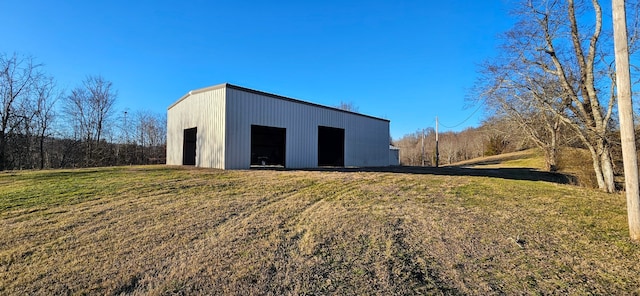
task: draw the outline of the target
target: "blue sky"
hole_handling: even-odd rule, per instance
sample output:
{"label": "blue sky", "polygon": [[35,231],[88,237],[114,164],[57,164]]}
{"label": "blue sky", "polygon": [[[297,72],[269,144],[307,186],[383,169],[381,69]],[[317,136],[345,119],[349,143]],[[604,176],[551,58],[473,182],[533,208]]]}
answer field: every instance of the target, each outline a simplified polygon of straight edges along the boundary
{"label": "blue sky", "polygon": [[225,82],[333,107],[342,101],[354,103],[362,113],[391,120],[391,135],[395,139],[422,128],[433,127],[435,116],[439,117],[442,130],[458,130],[478,125],[483,115],[477,106],[469,106],[465,99],[476,78],[477,64],[494,55],[499,42],[498,35],[512,27],[512,19],[508,16],[509,2],[505,0],[473,1],[212,1],[63,1],[5,0],[0,3],[0,52],[32,55],[45,66],[44,70],[56,78],[60,86],[70,89],[78,85],[88,75],[101,75],[113,82],[118,92],[118,110],[164,112],[168,106],[190,90]]}

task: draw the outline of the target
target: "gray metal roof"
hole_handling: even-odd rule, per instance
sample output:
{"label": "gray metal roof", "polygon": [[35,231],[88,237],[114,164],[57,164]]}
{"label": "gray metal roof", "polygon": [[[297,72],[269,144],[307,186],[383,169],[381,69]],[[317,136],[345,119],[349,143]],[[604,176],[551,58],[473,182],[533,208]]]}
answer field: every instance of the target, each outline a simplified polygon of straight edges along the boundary
{"label": "gray metal roof", "polygon": [[256,94],[266,96],[273,98],[292,102],[297,103],[309,105],[315,107],[333,110],[341,112],[348,113],[369,118],[383,121],[390,122],[390,120],[372,116],[350,111],[334,107],[326,106],[318,104],[300,100],[282,96],[280,95],[265,92],[247,88],[227,83],[223,83],[221,84],[215,85],[190,91],[167,108],[170,109],[191,95],[195,94],[223,88],[228,88],[242,91]]}

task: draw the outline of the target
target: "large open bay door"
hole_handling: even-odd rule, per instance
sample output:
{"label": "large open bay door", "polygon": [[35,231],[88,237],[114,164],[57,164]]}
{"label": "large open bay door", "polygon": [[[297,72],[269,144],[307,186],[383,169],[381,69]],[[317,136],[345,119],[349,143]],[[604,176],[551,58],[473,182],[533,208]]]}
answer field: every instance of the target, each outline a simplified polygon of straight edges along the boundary
{"label": "large open bay door", "polygon": [[285,166],[286,150],[286,129],[283,128],[255,125],[251,125],[251,166]]}
{"label": "large open bay door", "polygon": [[320,126],[318,128],[318,166],[344,166],[344,129]]}

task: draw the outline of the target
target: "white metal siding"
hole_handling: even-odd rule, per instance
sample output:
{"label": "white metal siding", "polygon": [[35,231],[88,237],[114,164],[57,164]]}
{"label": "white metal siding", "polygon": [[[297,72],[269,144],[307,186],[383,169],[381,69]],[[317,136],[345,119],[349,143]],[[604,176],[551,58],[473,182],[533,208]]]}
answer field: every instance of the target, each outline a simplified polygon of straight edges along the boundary
{"label": "white metal siding", "polygon": [[318,125],[345,129],[345,166],[389,166],[389,122],[364,116],[282,99],[227,87],[226,98],[226,164],[225,169],[244,169],[250,167],[251,131],[251,124],[286,128],[286,166],[290,168],[300,168],[317,167]]}
{"label": "white metal siding", "polygon": [[399,154],[399,149],[394,147],[391,147],[390,145],[389,152],[389,165],[392,166],[398,166],[400,165]]}
{"label": "white metal siding", "polygon": [[224,169],[224,147],[225,131],[224,127],[225,113],[225,87],[199,92],[192,93],[186,96],[180,101],[169,108],[167,116],[167,164],[172,165],[181,165],[183,154],[183,133],[184,129],[196,127],[197,131],[196,166],[201,167],[219,168]]}
{"label": "white metal siding", "polygon": [[389,126],[389,121],[376,120],[365,117],[350,114],[346,114],[349,118],[349,123],[345,132],[345,166],[388,166]]}

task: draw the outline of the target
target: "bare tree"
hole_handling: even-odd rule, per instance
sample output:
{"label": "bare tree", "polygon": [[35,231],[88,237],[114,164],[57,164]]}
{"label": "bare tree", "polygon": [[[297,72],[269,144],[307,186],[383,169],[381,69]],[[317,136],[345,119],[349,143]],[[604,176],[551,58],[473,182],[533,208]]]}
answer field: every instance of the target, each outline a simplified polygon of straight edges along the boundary
{"label": "bare tree", "polygon": [[336,106],[336,108],[347,111],[354,112],[358,112],[359,108],[352,102],[347,102],[341,101],[339,105]]}
{"label": "bare tree", "polygon": [[[486,63],[482,66],[480,82],[476,87],[477,98],[483,100],[487,108],[496,117],[502,118],[513,124],[506,126],[511,134],[515,128],[522,131],[525,136],[538,147],[544,151],[546,168],[549,171],[557,171],[557,164],[560,134],[565,124],[561,117],[556,114],[564,112],[565,105],[558,98],[562,98],[563,90],[551,75],[545,72],[538,73],[527,71],[528,66],[518,61],[505,59]],[[548,106],[552,106],[557,112],[549,111]],[[546,102],[545,104],[535,98],[543,98]]]}
{"label": "bare tree", "polygon": [[422,138],[424,133],[426,140],[424,141],[425,145],[425,155],[431,156],[432,146],[434,145],[430,145],[432,136],[434,137],[434,129],[423,129],[410,134],[406,135],[399,139],[394,141],[394,145],[400,149],[400,161],[402,165],[415,166],[422,165],[424,160],[425,165],[431,165],[430,157],[423,159],[422,147]]}
{"label": "bare tree", "polygon": [[159,151],[164,149],[166,134],[166,121],[162,115],[155,114],[149,111],[138,111],[135,115],[136,142],[139,147],[140,151],[138,162],[142,164],[147,164],[151,162],[157,162],[157,159],[164,157]]}
{"label": "bare tree", "polygon": [[112,82],[106,80],[100,76],[88,76],[83,82],[82,86],[76,87],[66,99],[66,104],[64,110],[68,116],[73,129],[75,137],[84,141],[85,147],[85,166],[100,165],[99,155],[99,146],[113,114],[117,93],[113,90]]}
{"label": "bare tree", "polygon": [[[607,192],[615,192],[613,165],[611,155],[611,140],[609,136],[612,124],[611,119],[615,103],[615,73],[613,69],[610,32],[604,31],[602,26],[603,12],[598,0],[587,1],[561,0],[523,0],[516,12],[519,21],[514,28],[505,34],[505,41],[502,59],[510,61],[499,66],[512,67],[502,69],[512,73],[507,77],[511,80],[518,79],[518,85],[539,112],[548,112],[555,115],[575,133],[591,154],[593,166],[599,188]],[[550,87],[557,89],[558,93],[546,91]]]}
{"label": "bare tree", "polygon": [[[450,164],[461,161],[483,156],[485,145],[485,141],[489,133],[484,126],[479,128],[469,128],[459,132],[446,132],[440,133],[439,137],[441,158],[443,164]],[[402,165],[418,166],[423,164],[427,166],[435,166],[436,159],[435,146],[435,132],[434,128],[426,128],[404,136],[399,139],[393,141],[393,146],[400,148],[400,161]],[[421,140],[424,132],[424,159],[422,149],[423,141]]]}
{"label": "bare tree", "polygon": [[7,150],[8,152],[8,141],[10,136],[14,136],[19,126],[27,121],[27,115],[23,113],[24,109],[23,107],[33,87],[35,81],[39,79],[41,75],[39,71],[40,65],[34,63],[33,58],[23,56],[16,54],[9,56],[5,54],[0,54],[0,157],[0,170],[6,169],[8,165]]}
{"label": "bare tree", "polygon": [[44,144],[46,139],[52,136],[52,125],[56,115],[55,110],[55,105],[63,94],[57,90],[53,78],[50,77],[42,79],[35,84],[35,97],[33,105],[33,117],[35,128],[37,135],[39,162],[39,168],[42,169],[45,167],[45,160],[46,160]]}

